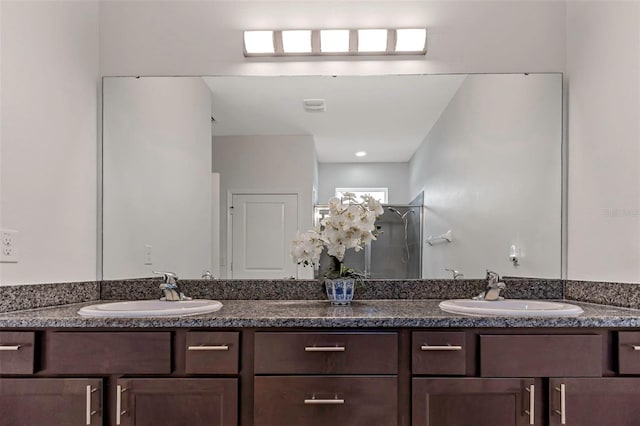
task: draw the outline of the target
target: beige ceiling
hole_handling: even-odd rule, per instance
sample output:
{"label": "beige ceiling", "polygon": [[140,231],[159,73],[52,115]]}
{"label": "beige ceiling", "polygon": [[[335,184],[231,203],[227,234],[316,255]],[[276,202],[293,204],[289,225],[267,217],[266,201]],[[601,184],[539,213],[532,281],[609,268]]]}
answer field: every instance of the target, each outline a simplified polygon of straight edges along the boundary
{"label": "beige ceiling", "polygon": [[[307,76],[257,77],[251,76],[203,77],[212,92],[213,115],[216,121],[212,126],[212,135],[312,135],[315,141],[319,162],[407,162],[429,132],[464,80],[466,75],[390,75],[386,76]],[[326,101],[326,112],[307,112],[303,107],[303,99],[320,98]],[[366,151],[368,155],[362,158],[354,157],[356,151]]]}

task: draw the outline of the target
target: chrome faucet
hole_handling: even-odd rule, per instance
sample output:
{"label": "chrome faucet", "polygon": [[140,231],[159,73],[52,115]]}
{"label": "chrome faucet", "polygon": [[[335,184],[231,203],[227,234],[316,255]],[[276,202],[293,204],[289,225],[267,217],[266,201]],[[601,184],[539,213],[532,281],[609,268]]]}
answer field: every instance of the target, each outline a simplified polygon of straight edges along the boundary
{"label": "chrome faucet", "polygon": [[500,299],[500,292],[506,289],[506,284],[500,281],[500,277],[498,273],[488,270],[486,272],[487,286],[486,290],[481,293],[472,299],[479,300],[494,301]]}
{"label": "chrome faucet", "polygon": [[445,271],[448,271],[452,273],[453,279],[453,280],[457,280],[459,278],[465,277],[463,276],[465,275],[457,270],[446,268]]}
{"label": "chrome faucet", "polygon": [[163,275],[163,281],[159,287],[164,292],[165,296],[160,300],[171,301],[176,301],[191,300],[191,298],[185,296],[180,287],[178,283],[178,278],[176,274],[171,272],[165,271],[151,271],[155,274]]}
{"label": "chrome faucet", "polygon": [[215,279],[211,271],[209,270],[204,270],[202,274],[201,279],[206,280],[211,280]]}

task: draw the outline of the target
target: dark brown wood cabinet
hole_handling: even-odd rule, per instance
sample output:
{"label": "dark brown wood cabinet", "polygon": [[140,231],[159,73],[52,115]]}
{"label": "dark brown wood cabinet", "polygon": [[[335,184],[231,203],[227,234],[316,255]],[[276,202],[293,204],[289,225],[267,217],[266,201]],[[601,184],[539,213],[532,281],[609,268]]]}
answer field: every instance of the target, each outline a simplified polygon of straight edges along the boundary
{"label": "dark brown wood cabinet", "polygon": [[256,332],[255,337],[254,368],[255,375],[254,384],[253,426],[323,426],[331,424],[339,424],[343,426],[396,426],[398,422],[398,332],[364,332]]}
{"label": "dark brown wood cabinet", "polygon": [[572,426],[640,426],[640,378],[554,378],[549,381],[549,426],[556,426],[565,425]]}
{"label": "dark brown wood cabinet", "polygon": [[110,331],[70,332],[57,331],[45,334],[44,366],[48,372],[54,374],[167,374],[171,372],[171,333],[166,331],[114,332]]}
{"label": "dark brown wood cabinet", "polygon": [[412,426],[509,426],[542,425],[542,397],[541,380],[527,379],[445,378],[413,378]]}
{"label": "dark brown wood cabinet", "polygon": [[396,376],[302,376],[298,377],[280,376],[255,377],[254,426],[279,426],[294,425],[317,426],[337,425],[346,426],[393,426],[397,424],[398,401],[397,380]]}
{"label": "dark brown wood cabinet", "polygon": [[375,330],[275,329],[166,329],[153,330],[91,329],[1,330],[0,337],[0,424],[4,426],[144,426],[148,425],[291,426],[339,425],[344,426],[521,426],[525,425],[640,426],[640,331],[596,329],[381,329]]}
{"label": "dark brown wood cabinet", "polygon": [[1,378],[0,383],[0,423],[4,426],[66,426],[103,425],[102,396],[102,379],[66,378]]}
{"label": "dark brown wood cabinet", "polygon": [[9,331],[5,332],[0,332],[0,374],[32,374],[34,370],[35,336],[35,332],[22,332]]}
{"label": "dark brown wood cabinet", "polygon": [[189,378],[179,379],[175,378],[133,378],[131,379],[118,379],[116,389],[115,424],[123,426],[193,425],[222,426],[235,426],[238,422],[237,378],[219,378],[211,379],[197,378],[193,379]]}
{"label": "dark brown wood cabinet", "polygon": [[398,341],[396,332],[330,332],[258,332],[255,337],[255,355],[254,362],[256,374],[396,374],[398,366]]}

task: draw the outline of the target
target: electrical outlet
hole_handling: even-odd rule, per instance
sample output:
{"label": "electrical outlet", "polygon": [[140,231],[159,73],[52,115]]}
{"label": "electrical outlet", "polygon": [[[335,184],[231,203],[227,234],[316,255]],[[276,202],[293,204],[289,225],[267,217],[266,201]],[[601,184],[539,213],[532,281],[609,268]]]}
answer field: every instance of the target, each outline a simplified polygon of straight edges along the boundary
{"label": "electrical outlet", "polygon": [[153,264],[152,259],[152,246],[150,245],[145,245],[144,248],[144,265],[151,265]]}
{"label": "electrical outlet", "polygon": [[15,236],[17,233],[17,231],[7,230],[4,230],[0,231],[0,243],[4,246],[11,246],[14,244]]}
{"label": "electrical outlet", "polygon": [[5,263],[18,263],[17,235],[17,231],[13,230],[0,230],[0,262]]}

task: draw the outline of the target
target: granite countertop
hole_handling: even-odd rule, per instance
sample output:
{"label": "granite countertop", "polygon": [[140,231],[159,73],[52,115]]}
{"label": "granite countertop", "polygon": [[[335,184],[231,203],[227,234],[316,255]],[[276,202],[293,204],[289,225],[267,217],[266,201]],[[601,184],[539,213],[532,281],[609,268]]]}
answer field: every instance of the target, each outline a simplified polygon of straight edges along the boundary
{"label": "granite countertop", "polygon": [[155,318],[85,318],[76,314],[79,308],[100,302],[79,303],[54,307],[0,314],[0,328],[97,328],[101,327],[122,328],[184,327],[188,328],[207,327],[215,328],[224,327],[370,327],[386,328],[393,327],[465,328],[476,327],[520,327],[524,328],[593,327],[613,327],[617,328],[640,327],[640,310],[569,301],[583,308],[584,313],[576,317],[473,317],[447,313],[440,310],[438,306],[439,300],[359,300],[346,307],[334,306],[325,301],[285,300],[223,300],[224,307],[215,313],[191,316]]}

